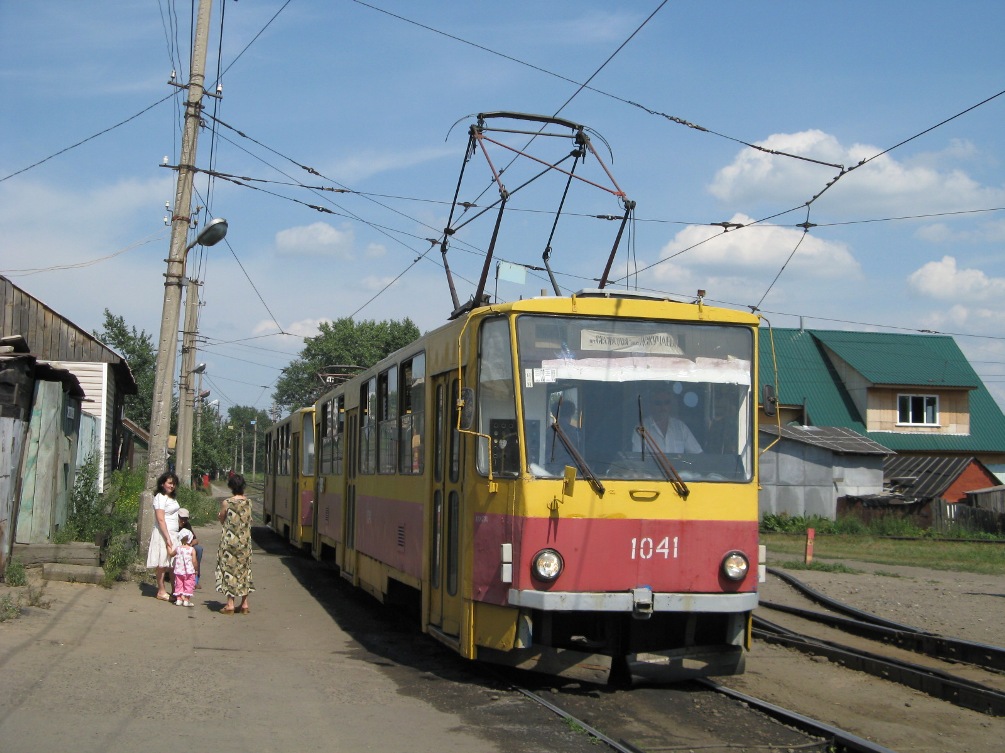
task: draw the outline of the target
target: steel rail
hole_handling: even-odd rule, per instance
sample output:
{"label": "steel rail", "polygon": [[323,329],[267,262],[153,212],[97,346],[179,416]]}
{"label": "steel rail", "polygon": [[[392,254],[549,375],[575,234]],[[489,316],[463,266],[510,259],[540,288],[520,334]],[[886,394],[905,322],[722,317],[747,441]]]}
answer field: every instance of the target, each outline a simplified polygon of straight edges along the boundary
{"label": "steel rail", "polygon": [[734,699],[742,702],[774,718],[813,736],[831,740],[841,746],[838,753],[896,753],[889,748],[857,736],[849,732],[812,718],[805,716],[763,700],[726,687],[707,679],[701,679],[697,682]]}
{"label": "steel rail", "polygon": [[[721,685],[709,679],[697,679],[696,683],[740,702],[810,736],[826,741],[837,747],[828,748],[836,753],[896,753],[891,749],[864,739],[842,729]],[[624,740],[615,740],[539,695],[492,673],[512,690],[516,691],[582,729],[593,737],[621,753],[644,753],[641,749]]]}
{"label": "steel rail", "polygon": [[616,741],[583,721],[575,717],[551,702],[527,689],[510,683],[510,687],[520,693],[582,729],[593,737],[605,743],[621,753],[642,753],[639,749],[621,741]]}
{"label": "steel rail", "polygon": [[838,629],[857,636],[879,641],[916,653],[948,661],[967,664],[993,671],[1005,671],[1005,648],[914,630],[906,626],[902,630],[853,619],[760,600],[759,607],[794,615],[800,618]]}
{"label": "steel rail", "polygon": [[824,640],[807,637],[755,616],[753,636],[762,640],[790,647],[811,655],[821,655],[846,667],[903,685],[956,705],[993,716],[1005,716],[1005,693],[969,680],[957,677],[940,670],[870,653]]}
{"label": "steel rail", "polygon": [[[808,586],[789,574],[769,567],[768,572],[784,581],[815,602],[835,612],[848,615],[861,623],[885,628],[890,631],[887,635],[895,645],[920,653],[945,660],[963,662],[992,670],[1005,671],[1005,648],[941,635],[908,625],[885,619],[830,598]],[[819,613],[807,612],[798,616],[831,625],[868,637],[866,626],[839,625],[841,619]],[[795,614],[797,608],[778,605],[768,602],[761,602],[762,606]],[[877,631],[876,636],[883,632]]]}

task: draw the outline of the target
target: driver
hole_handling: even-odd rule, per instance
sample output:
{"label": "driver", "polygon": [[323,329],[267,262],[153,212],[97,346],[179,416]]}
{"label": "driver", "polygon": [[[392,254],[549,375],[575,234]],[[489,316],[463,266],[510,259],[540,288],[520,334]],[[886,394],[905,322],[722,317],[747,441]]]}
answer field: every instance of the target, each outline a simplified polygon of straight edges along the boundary
{"label": "driver", "polygon": [[[668,390],[652,394],[644,406],[650,413],[643,418],[643,427],[665,454],[702,453],[702,448],[686,424],[678,418],[672,415],[673,399]],[[637,452],[642,448],[642,437],[635,431],[632,437],[632,449]]]}

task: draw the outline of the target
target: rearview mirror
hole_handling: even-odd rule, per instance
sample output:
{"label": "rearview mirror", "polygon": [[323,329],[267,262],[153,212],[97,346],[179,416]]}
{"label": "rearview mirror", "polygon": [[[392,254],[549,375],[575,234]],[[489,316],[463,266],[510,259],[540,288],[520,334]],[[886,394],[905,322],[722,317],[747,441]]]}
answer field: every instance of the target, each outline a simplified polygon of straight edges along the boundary
{"label": "rearview mirror", "polygon": [[777,397],[775,391],[774,386],[770,384],[766,384],[762,386],[762,407],[766,415],[770,417],[775,415],[777,411]]}
{"label": "rearview mirror", "polygon": [[458,404],[458,408],[460,412],[460,429],[465,430],[471,430],[474,428],[475,408],[475,397],[473,388],[462,388]]}

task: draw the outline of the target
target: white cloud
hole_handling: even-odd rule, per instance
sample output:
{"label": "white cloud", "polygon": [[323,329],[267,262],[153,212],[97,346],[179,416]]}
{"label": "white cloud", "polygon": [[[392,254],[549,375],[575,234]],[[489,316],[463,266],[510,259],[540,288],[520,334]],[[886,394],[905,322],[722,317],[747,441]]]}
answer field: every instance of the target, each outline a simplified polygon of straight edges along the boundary
{"label": "white cloud", "polygon": [[[757,144],[766,148],[851,168],[822,197],[818,206],[845,212],[914,214],[974,209],[1001,205],[1005,198],[1005,189],[981,185],[957,166],[939,170],[940,163],[954,164],[972,157],[972,149],[962,142],[954,142],[936,158],[931,153],[907,162],[898,161],[893,154],[878,155],[882,148],[866,144],[843,145],[835,137],[820,130],[809,130],[797,133],[772,135]],[[738,153],[732,163],[718,171],[708,188],[712,195],[725,202],[761,202],[802,204],[820,192],[840,171],[836,168],[746,148]],[[871,160],[861,167],[854,167],[864,160]]]}
{"label": "white cloud", "polygon": [[394,280],[394,276],[381,276],[369,275],[364,277],[360,280],[361,286],[364,290],[371,291],[375,291],[382,290],[389,285]]}
{"label": "white cloud", "polygon": [[943,222],[934,223],[920,228],[914,235],[919,239],[933,244],[962,243],[974,244],[987,243],[1000,243],[1005,242],[1005,220],[995,220],[978,225],[975,229],[955,230],[950,224]]}
{"label": "white cloud", "polygon": [[[283,326],[283,330],[288,334],[300,337],[312,337],[317,335],[321,322],[332,322],[330,318],[308,318],[295,321]],[[257,335],[272,334],[276,333],[276,323],[271,319],[264,319],[257,323],[252,330],[252,335]]]}
{"label": "white cloud", "polygon": [[[860,267],[845,244],[827,241],[811,234],[805,236],[802,230],[766,224],[751,225],[754,219],[740,213],[731,218],[730,223],[752,226],[724,232],[720,229],[706,226],[689,226],[680,231],[661,251],[660,258],[668,258],[686,249],[691,249],[679,257],[675,264],[692,268],[723,267],[748,271],[777,270],[799,245],[788,266],[802,275],[825,278],[844,278],[860,275]],[[667,276],[657,266],[656,273],[658,278]]]}
{"label": "white cloud", "polygon": [[369,243],[365,249],[364,254],[367,258],[380,258],[386,256],[387,250],[383,244],[373,243]]}
{"label": "white cloud", "polygon": [[[727,232],[706,226],[687,226],[661,249],[660,258],[669,260],[653,268],[652,274],[670,294],[691,295],[703,288],[712,299],[747,305],[757,305],[764,294],[770,291],[766,301],[785,301],[792,305],[804,299],[808,292],[839,282],[844,283],[862,279],[861,267],[845,244],[825,240],[797,229],[765,224],[745,227]],[[734,224],[748,225],[754,221],[747,215],[737,214],[730,219]],[[784,272],[775,280],[784,264]]]}
{"label": "white cloud", "polygon": [[280,254],[295,256],[328,256],[348,260],[353,259],[354,232],[351,225],[343,224],[340,229],[323,222],[317,222],[310,225],[290,228],[278,232],[275,237],[277,250]]}
{"label": "white cloud", "polygon": [[400,152],[392,152],[373,150],[355,150],[352,156],[339,161],[326,173],[342,183],[352,185],[378,174],[402,170],[445,158],[456,158],[457,150],[454,146],[444,147],[418,148]]}
{"label": "white cloud", "polygon": [[967,301],[978,302],[991,300],[996,301],[1002,300],[1005,295],[1005,278],[991,278],[979,269],[958,269],[955,257],[945,255],[941,260],[927,263],[908,277],[908,283],[914,290],[937,300]]}

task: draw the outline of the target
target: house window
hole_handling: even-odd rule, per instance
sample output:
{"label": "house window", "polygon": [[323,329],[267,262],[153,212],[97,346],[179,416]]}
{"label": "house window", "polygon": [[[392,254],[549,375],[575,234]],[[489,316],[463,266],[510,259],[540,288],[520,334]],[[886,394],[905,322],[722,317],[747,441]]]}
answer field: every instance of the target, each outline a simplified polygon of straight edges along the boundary
{"label": "house window", "polygon": [[898,424],[917,425],[938,425],[938,397],[933,395],[903,395],[898,395]]}

